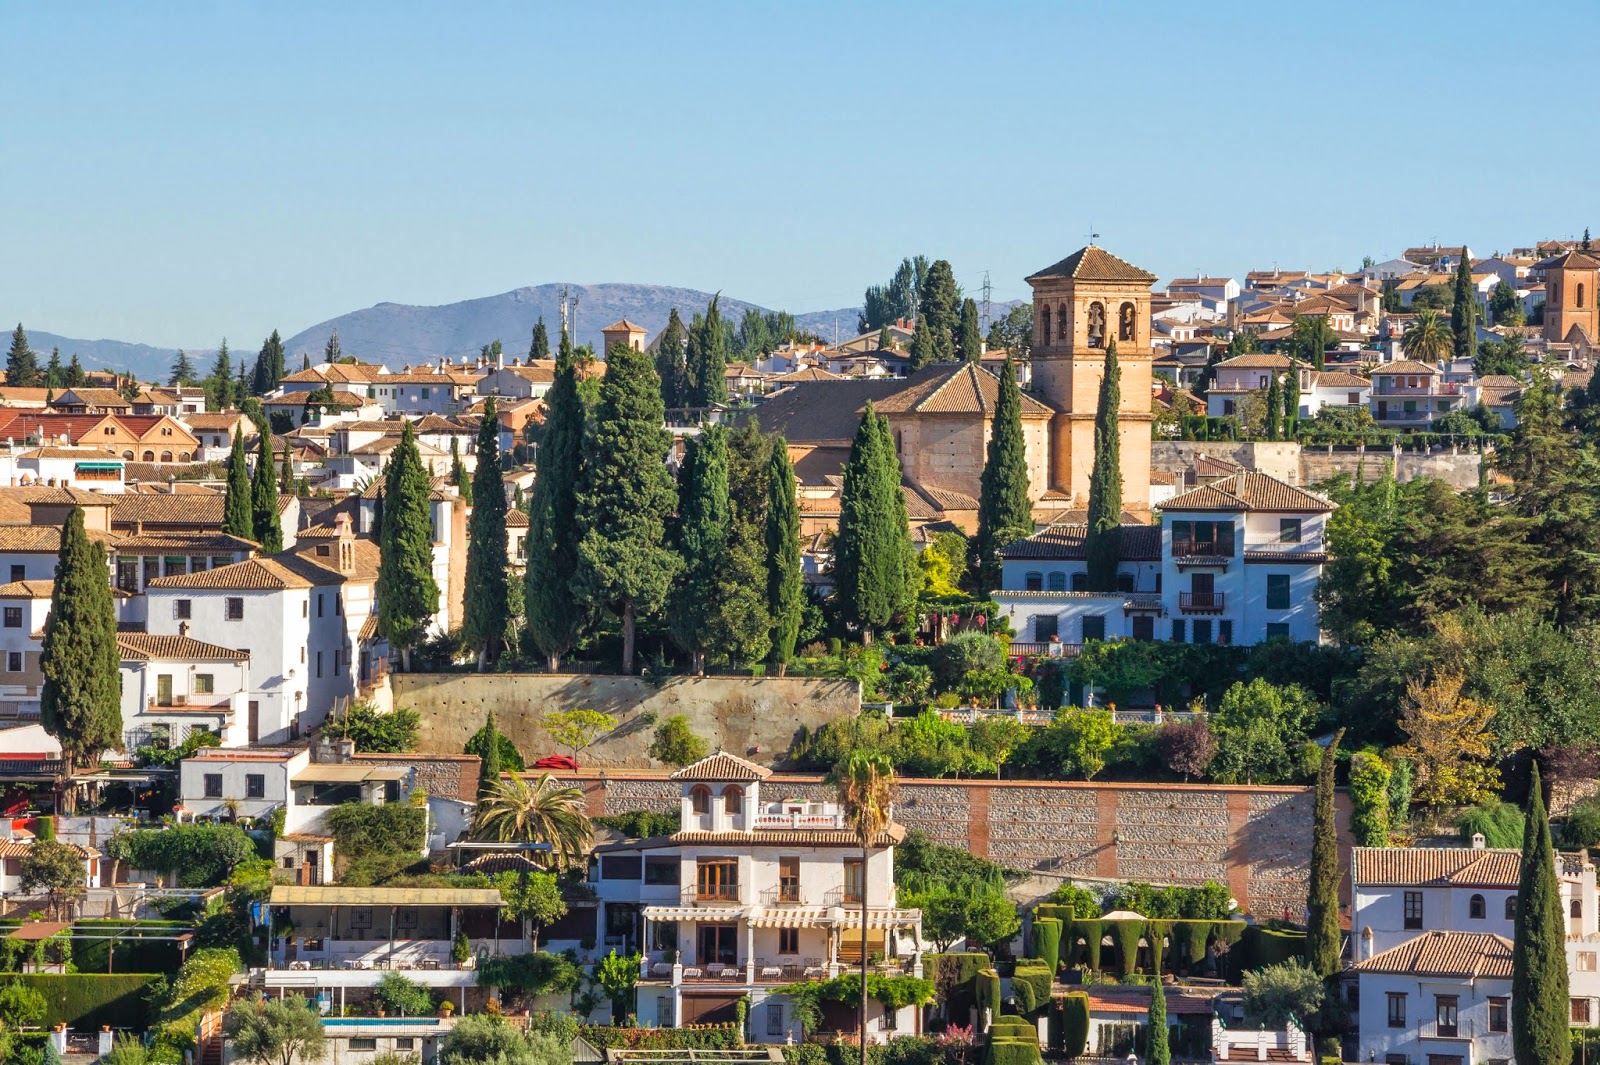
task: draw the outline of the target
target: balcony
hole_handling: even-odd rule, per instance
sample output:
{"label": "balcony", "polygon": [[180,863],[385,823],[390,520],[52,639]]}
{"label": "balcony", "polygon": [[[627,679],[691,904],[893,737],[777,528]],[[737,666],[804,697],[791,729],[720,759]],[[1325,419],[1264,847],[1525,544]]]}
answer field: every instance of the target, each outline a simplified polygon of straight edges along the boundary
{"label": "balcony", "polygon": [[802,811],[797,809],[783,810],[775,809],[755,814],[753,827],[757,829],[842,829],[847,827],[843,815],[837,812]]}
{"label": "balcony", "polygon": [[840,887],[829,890],[824,896],[823,904],[828,907],[841,907],[848,906],[859,907],[863,901],[858,889]]}
{"label": "balcony", "polygon": [[684,887],[680,893],[680,905],[690,907],[736,907],[745,902],[744,893],[738,885],[702,888],[695,886]]}
{"label": "balcony", "polygon": [[1224,612],[1225,594],[1221,592],[1195,592],[1179,592],[1179,607],[1181,612],[1188,614],[1214,614]]}
{"label": "balcony", "polygon": [[1232,541],[1198,541],[1173,538],[1171,551],[1174,558],[1212,558],[1223,560],[1233,557],[1234,549]]}
{"label": "balcony", "polygon": [[798,883],[789,883],[766,889],[761,892],[761,901],[764,906],[780,906],[799,905],[802,901]]}

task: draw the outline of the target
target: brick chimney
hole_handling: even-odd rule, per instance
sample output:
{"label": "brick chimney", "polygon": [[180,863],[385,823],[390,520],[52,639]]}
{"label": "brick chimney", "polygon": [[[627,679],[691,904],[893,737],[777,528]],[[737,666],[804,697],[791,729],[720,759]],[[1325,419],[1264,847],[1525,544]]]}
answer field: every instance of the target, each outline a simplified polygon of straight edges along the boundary
{"label": "brick chimney", "polygon": [[343,574],[353,574],[355,569],[354,558],[354,535],[350,515],[341,513],[335,520],[335,529],[337,541],[337,551],[338,571]]}

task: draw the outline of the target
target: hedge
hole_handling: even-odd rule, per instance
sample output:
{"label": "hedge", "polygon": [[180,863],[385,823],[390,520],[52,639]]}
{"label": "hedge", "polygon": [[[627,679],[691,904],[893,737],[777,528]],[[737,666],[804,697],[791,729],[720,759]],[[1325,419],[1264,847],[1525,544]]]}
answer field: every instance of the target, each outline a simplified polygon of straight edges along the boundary
{"label": "hedge", "polygon": [[1016,1038],[1037,1038],[1037,1030],[1034,1023],[1023,1017],[1012,1015],[1005,1015],[995,1019],[990,1031],[990,1039],[1001,1041]]}
{"label": "hedge", "polygon": [[147,1025],[147,1012],[144,997],[147,987],[163,980],[164,975],[145,973],[113,974],[78,973],[74,974],[42,973],[0,974],[0,978],[35,988],[45,996],[48,1011],[41,1023],[48,1028],[62,1022],[77,1030],[97,1030],[104,1025],[120,1028],[144,1029]]}
{"label": "hedge", "polygon": [[1089,998],[1087,992],[1070,992],[1061,999],[1061,1046],[1066,1057],[1075,1058],[1085,1054],[1091,1025]]}
{"label": "hedge", "polygon": [[1043,1065],[1037,1038],[1031,1037],[1023,1039],[1011,1039],[991,1040],[985,1049],[982,1065]]}
{"label": "hedge", "polygon": [[1012,988],[1023,1015],[1034,1016],[1050,1004],[1054,970],[1035,959],[1027,959],[1017,965],[1012,975]]}
{"label": "hedge", "polygon": [[1041,903],[1036,906],[1034,911],[1036,919],[1043,918],[1060,920],[1065,924],[1072,922],[1076,917],[1072,906],[1067,904],[1053,903]]}
{"label": "hedge", "polygon": [[1306,933],[1302,931],[1281,931],[1253,925],[1247,928],[1244,938],[1244,949],[1247,959],[1240,967],[1257,969],[1304,957],[1306,945]]}
{"label": "hedge", "polygon": [[998,973],[991,968],[978,974],[976,981],[977,1001],[980,1009],[988,1008],[990,1019],[996,1019],[1000,1017],[1001,983]]}
{"label": "hedge", "polygon": [[1145,922],[1129,920],[1110,921],[1113,939],[1117,946],[1122,973],[1131,976],[1137,966],[1138,946],[1145,929]]}
{"label": "hedge", "polygon": [[1032,927],[1033,945],[1032,955],[1041,959],[1052,974],[1058,970],[1061,956],[1061,947],[1064,925],[1060,918],[1035,916]]}
{"label": "hedge", "polygon": [[[1090,970],[1097,971],[1101,969],[1102,940],[1105,934],[1104,922],[1097,920],[1075,920],[1069,927],[1070,944],[1072,948],[1069,952],[1071,964],[1085,964]],[[1084,942],[1082,953],[1078,953],[1078,942],[1081,938]]]}
{"label": "hedge", "polygon": [[1146,930],[1152,958],[1151,973],[1158,976],[1164,971],[1166,939],[1171,933],[1177,921],[1165,919],[1159,919],[1148,922]]}
{"label": "hedge", "polygon": [[[868,1044],[867,1055],[869,1065],[941,1065],[946,1055],[934,1036],[902,1036],[891,1040],[886,1044]],[[859,1065],[860,1047],[843,1043],[803,1043],[778,1047],[784,1054],[785,1065]]]}
{"label": "hedge", "polygon": [[594,1047],[602,1051],[611,1048],[657,1050],[709,1050],[732,1049],[743,1045],[742,1035],[737,1024],[729,1023],[690,1028],[631,1028],[596,1025],[580,1027],[579,1034]]}

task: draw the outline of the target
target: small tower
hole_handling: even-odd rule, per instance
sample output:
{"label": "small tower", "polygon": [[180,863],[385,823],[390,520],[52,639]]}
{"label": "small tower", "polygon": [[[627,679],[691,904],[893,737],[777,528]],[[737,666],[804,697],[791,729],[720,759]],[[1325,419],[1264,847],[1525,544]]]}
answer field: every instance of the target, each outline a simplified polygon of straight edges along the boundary
{"label": "small tower", "polygon": [[1108,344],[1115,339],[1120,373],[1120,445],[1124,509],[1136,511],[1148,510],[1152,415],[1151,404],[1150,290],[1157,276],[1124,261],[1092,244],[1026,279],[1033,292],[1035,334],[1032,355],[1032,379],[1038,397],[1057,411],[1051,422],[1050,481],[1051,491],[1070,496],[1075,506],[1086,504],[1094,461],[1094,423]]}
{"label": "small tower", "polygon": [[645,328],[624,318],[602,330],[604,349],[608,352],[618,344],[643,352],[647,332]]}
{"label": "small tower", "polygon": [[1595,292],[1600,282],[1600,259],[1580,250],[1571,250],[1544,261],[1538,265],[1545,275],[1546,295],[1542,335],[1547,342],[1567,342],[1574,325],[1582,330],[1588,343],[1593,344],[1600,340],[1600,293]]}

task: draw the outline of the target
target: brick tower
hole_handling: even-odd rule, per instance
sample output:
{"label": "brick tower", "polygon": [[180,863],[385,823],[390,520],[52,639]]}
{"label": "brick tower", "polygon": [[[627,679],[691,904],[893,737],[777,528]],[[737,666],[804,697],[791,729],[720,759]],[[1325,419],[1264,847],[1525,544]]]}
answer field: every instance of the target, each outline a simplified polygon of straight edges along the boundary
{"label": "brick tower", "polygon": [[1574,325],[1582,330],[1589,344],[1600,343],[1600,293],[1595,292],[1600,280],[1600,259],[1580,250],[1571,250],[1538,264],[1544,273],[1546,288],[1543,333],[1544,340],[1555,342],[1567,341]]}

